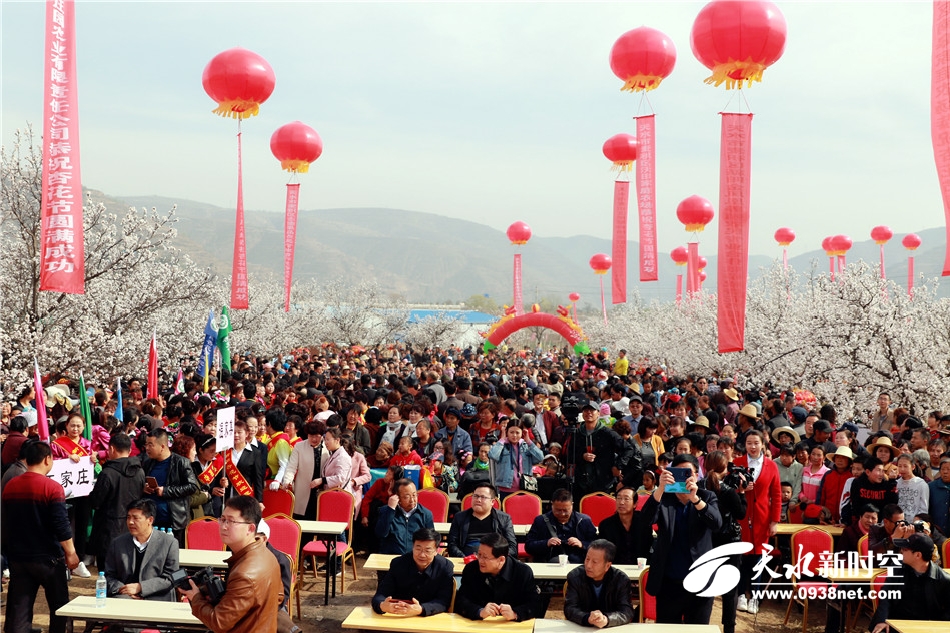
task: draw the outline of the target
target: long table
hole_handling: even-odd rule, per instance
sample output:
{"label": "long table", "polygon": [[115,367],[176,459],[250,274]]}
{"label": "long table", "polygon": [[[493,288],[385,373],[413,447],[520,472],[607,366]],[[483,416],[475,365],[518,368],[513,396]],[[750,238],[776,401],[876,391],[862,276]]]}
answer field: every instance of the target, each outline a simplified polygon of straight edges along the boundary
{"label": "long table", "polygon": [[[536,580],[566,580],[568,572],[581,565],[572,563],[562,566],[556,563],[536,563],[532,562],[527,564],[532,571]],[[374,571],[388,571],[392,560],[397,555],[387,554],[371,554],[363,566],[363,570]],[[631,581],[638,581],[641,575],[648,567],[641,569],[634,565],[616,565],[613,566],[627,574]],[[455,557],[447,557],[453,565],[455,575],[461,575],[465,566],[464,559]]]}
{"label": "long table", "polygon": [[67,618],[67,630],[72,631],[75,620],[82,620],[86,622],[85,631],[89,631],[96,627],[109,624],[122,625],[138,628],[172,628],[176,630],[190,630],[207,631],[207,627],[192,614],[190,605],[186,603],[112,598],[107,598],[105,608],[96,608],[96,600],[94,596],[79,596],[57,610],[56,615]]}
{"label": "long table", "polygon": [[[451,528],[451,522],[434,522],[434,529],[438,532],[446,539]],[[526,524],[516,524],[512,526],[515,536],[526,536],[531,526]]]}
{"label": "long table", "polygon": [[[323,542],[327,549],[327,564],[325,584],[325,598],[324,605],[328,606],[331,593],[330,586],[332,581],[332,596],[336,598],[336,567],[338,560],[336,553],[336,546],[337,540],[349,527],[349,523],[343,522],[300,520],[296,521],[300,526],[303,533],[315,535]],[[348,535],[352,542],[353,535]]]}
{"label": "long table", "polygon": [[[610,633],[719,633],[719,627],[711,624],[704,625],[663,624],[653,623],[633,623],[609,628]],[[591,627],[579,625],[568,620],[535,619],[534,633],[590,633],[597,630]]]}
{"label": "long table", "polygon": [[211,567],[215,569],[223,569],[227,567],[226,560],[233,554],[229,551],[223,550],[214,550],[184,549],[179,549],[179,566],[188,569],[198,569],[207,567]]}
{"label": "long table", "polygon": [[390,614],[376,614],[371,607],[356,607],[342,623],[342,628],[382,631],[404,631],[416,633],[484,633],[488,631],[500,633],[533,633],[535,620],[528,620],[521,622],[508,621],[499,616],[483,620],[470,620],[454,613],[442,613],[425,617],[402,616]]}
{"label": "long table", "polygon": [[889,619],[885,621],[890,627],[891,631],[895,633],[931,633],[942,630],[947,626],[947,622],[923,620],[893,620]]}

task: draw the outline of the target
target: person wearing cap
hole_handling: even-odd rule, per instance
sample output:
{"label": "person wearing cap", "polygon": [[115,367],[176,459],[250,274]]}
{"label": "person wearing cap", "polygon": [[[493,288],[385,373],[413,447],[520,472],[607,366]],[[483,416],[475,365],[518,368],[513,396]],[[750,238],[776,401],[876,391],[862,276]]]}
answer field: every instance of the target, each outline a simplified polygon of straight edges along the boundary
{"label": "person wearing cap", "polygon": [[687,434],[694,433],[698,433],[704,436],[708,434],[710,428],[708,418],[702,415],[699,415],[696,420],[687,426]]}
{"label": "person wearing cap", "polygon": [[821,482],[818,500],[819,504],[830,510],[833,524],[840,525],[841,519],[839,510],[841,497],[846,483],[851,477],[851,465],[855,459],[851,449],[846,446],[839,446],[835,452],[830,456],[833,466],[824,476]]}
{"label": "person wearing cap", "polygon": [[901,452],[899,448],[894,446],[890,438],[885,436],[877,437],[875,442],[867,446],[868,453],[879,459],[882,463],[887,464],[896,459]]}
{"label": "person wearing cap", "polygon": [[723,382],[722,392],[726,400],[726,407],[725,418],[726,422],[733,424],[737,422],[737,417],[740,411],[738,402],[740,397],[738,391],[732,387],[733,381],[728,379]]}
{"label": "person wearing cap", "polygon": [[[935,548],[933,540],[923,533],[914,533],[907,537],[895,540],[893,545],[900,549],[902,564],[885,582],[882,594],[869,626],[872,633],[884,633],[891,630],[886,620],[917,620],[950,621],[950,573],[942,569],[933,561]],[[895,593],[901,597],[894,598]]]}
{"label": "person wearing cap", "polygon": [[581,404],[581,414],[584,422],[569,438],[563,454],[565,463],[574,467],[574,493],[579,498],[594,492],[611,491],[613,481],[622,475],[616,463],[627,463],[630,457],[624,455],[624,445],[619,435],[598,419],[598,407],[586,399]]}
{"label": "person wearing cap", "polygon": [[887,480],[884,475],[884,464],[875,457],[868,457],[864,462],[864,473],[852,483],[850,493],[850,502],[851,506],[849,514],[852,522],[856,519],[858,510],[865,504],[870,503],[882,508],[889,505],[897,505],[899,500],[896,488],[896,482]]}
{"label": "person wearing cap", "polygon": [[822,445],[827,456],[837,450],[835,445],[831,440],[833,428],[830,422],[823,419],[816,420],[812,427],[812,435],[802,440],[809,446],[809,452],[817,445]]}

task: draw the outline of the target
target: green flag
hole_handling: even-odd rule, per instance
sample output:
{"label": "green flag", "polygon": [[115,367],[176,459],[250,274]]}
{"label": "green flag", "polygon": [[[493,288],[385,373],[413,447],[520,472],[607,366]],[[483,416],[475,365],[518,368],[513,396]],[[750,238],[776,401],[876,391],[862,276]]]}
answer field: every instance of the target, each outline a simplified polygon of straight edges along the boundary
{"label": "green flag", "polygon": [[85,423],[83,434],[84,438],[91,441],[92,437],[92,419],[91,408],[85,385],[83,373],[80,372],[79,396],[80,404],[80,411]]}
{"label": "green flag", "polygon": [[227,306],[223,306],[218,324],[217,337],[217,346],[220,352],[222,368],[230,372],[231,370],[231,360],[228,336],[232,330],[229,314]]}

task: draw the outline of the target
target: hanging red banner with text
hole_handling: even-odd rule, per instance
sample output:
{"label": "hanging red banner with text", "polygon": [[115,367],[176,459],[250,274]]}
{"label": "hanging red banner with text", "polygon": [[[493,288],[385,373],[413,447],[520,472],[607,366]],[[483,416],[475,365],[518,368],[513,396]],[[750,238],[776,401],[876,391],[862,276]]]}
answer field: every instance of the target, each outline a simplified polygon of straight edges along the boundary
{"label": "hanging red banner with text", "polygon": [[935,0],[933,4],[932,50],[931,125],[932,142],[938,179],[943,201],[945,214],[946,248],[945,259],[942,272],[942,276],[950,276],[950,56],[950,3],[945,0]]}
{"label": "hanging red banner with text", "polygon": [[236,221],[232,268],[232,282],[230,304],[231,309],[249,309],[249,298],[246,255],[243,190],[240,120],[239,118],[238,147],[238,179],[236,213]]}
{"label": "hanging red banner with text", "polygon": [[718,349],[720,353],[740,351],[744,350],[744,334],[747,288],[750,210],[751,138],[752,114],[722,113],[720,169],[719,235],[718,250]]}
{"label": "hanging red banner with text", "polygon": [[73,0],[49,0],[46,4],[44,86],[44,106],[41,217],[40,290],[84,295],[84,262],[83,199],[80,168],[78,103],[75,46],[75,9]]}
{"label": "hanging red banner with text", "polygon": [[285,312],[289,312],[294,260],[295,245],[299,197],[299,183],[288,183],[285,208],[284,245],[284,254]]}
{"label": "hanging red banner with text", "polygon": [[522,260],[520,252],[514,255],[513,268],[513,285],[514,295],[513,299],[516,316],[524,313],[523,304],[522,269]]}
{"label": "hanging red banner with text", "polygon": [[637,117],[637,131],[638,153],[636,178],[639,226],[640,282],[658,281],[658,264],[656,224],[655,177],[655,114]]}
{"label": "hanging red banner with text", "polygon": [[613,264],[611,271],[612,279],[612,304],[626,303],[627,269],[627,222],[629,202],[629,181],[617,179],[614,188],[613,211],[612,258]]}

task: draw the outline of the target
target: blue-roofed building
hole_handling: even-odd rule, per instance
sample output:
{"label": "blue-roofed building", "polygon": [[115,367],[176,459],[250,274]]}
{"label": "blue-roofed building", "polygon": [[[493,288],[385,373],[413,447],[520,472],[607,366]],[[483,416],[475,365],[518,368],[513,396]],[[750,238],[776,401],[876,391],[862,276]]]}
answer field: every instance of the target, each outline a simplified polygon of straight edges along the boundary
{"label": "blue-roofed building", "polygon": [[[480,333],[488,330],[491,325],[500,318],[500,316],[479,311],[459,309],[431,307],[426,308],[409,308],[408,327],[430,321],[456,321],[459,325],[456,332],[451,335],[451,343],[464,347],[471,346],[476,348],[481,346],[483,339]],[[405,340],[405,336],[399,336],[399,340]],[[447,340],[442,344],[448,344]]]}

